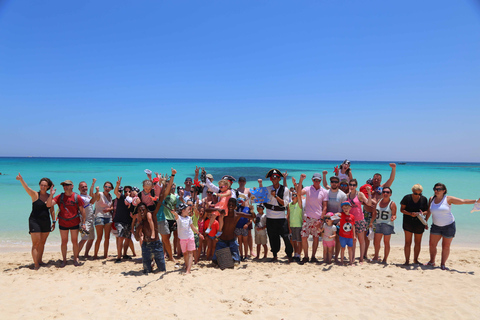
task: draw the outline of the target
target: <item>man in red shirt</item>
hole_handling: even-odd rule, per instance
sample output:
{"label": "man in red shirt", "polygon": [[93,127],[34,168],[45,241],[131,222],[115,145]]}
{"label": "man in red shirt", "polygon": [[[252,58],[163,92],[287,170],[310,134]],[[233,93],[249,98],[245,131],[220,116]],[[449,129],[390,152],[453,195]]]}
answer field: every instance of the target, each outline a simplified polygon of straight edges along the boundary
{"label": "man in red shirt", "polygon": [[[47,206],[51,207],[58,204],[59,210],[57,219],[59,220],[59,226],[61,237],[61,249],[63,261],[61,267],[65,266],[67,262],[66,259],[67,251],[68,235],[70,230],[72,246],[73,246],[74,260],[74,265],[79,266],[78,258],[79,254],[78,235],[81,221],[80,220],[80,214],[82,215],[83,221],[86,221],[86,216],[84,208],[84,202],[80,195],[73,193],[73,182],[70,180],[66,180],[60,184],[64,187],[64,192],[54,198],[50,197],[47,202]],[[54,196],[56,189],[50,191]],[[85,224],[83,224],[81,228],[85,229]]]}

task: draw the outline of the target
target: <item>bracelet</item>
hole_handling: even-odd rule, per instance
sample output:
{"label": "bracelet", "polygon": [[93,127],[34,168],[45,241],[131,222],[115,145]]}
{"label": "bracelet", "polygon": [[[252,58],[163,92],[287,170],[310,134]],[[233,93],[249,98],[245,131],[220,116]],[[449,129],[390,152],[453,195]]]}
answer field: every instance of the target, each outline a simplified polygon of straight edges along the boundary
{"label": "bracelet", "polygon": [[171,177],[175,176],[175,174],[172,174]]}
{"label": "bracelet", "polygon": [[53,220],[52,223],[55,224],[56,222],[56,220]]}

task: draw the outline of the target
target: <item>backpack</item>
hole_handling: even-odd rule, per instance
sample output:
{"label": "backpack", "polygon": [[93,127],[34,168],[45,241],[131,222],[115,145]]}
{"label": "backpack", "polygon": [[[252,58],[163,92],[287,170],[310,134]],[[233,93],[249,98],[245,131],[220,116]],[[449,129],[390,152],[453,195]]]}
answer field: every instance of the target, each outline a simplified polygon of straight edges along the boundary
{"label": "backpack", "polygon": [[[77,210],[76,215],[72,216],[74,217],[69,217],[69,218],[58,215],[58,218],[63,220],[65,221],[69,221],[74,219],[80,216],[80,214],[78,208],[78,201],[77,196],[79,196],[75,193],[74,192],[74,196],[76,207],[77,205]],[[63,192],[60,196],[60,205],[63,205],[65,211],[71,214],[71,213],[65,205],[64,200],[64,194]]]}

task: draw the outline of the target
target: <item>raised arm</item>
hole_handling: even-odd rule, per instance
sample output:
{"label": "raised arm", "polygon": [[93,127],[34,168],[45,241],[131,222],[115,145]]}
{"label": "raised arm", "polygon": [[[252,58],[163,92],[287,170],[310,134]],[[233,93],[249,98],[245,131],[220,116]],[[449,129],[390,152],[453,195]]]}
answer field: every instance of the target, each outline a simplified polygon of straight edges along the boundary
{"label": "raised arm", "polygon": [[161,194],[159,198],[155,209],[153,213],[153,214],[157,214],[166,196],[170,193],[174,180],[174,178],[177,172],[176,170],[172,168],[171,171],[172,173],[168,184]]}
{"label": "raised arm", "polygon": [[299,182],[297,186],[297,194],[298,200],[299,202],[302,198],[300,197],[304,194],[306,194],[306,192],[304,192],[302,188],[303,184],[304,179],[305,181],[306,176],[305,174],[301,174]]}
{"label": "raised arm", "polygon": [[196,166],[194,178],[194,182],[195,181],[197,180],[198,182],[199,172],[200,168],[197,166]]}
{"label": "raised arm", "polygon": [[467,204],[475,204],[476,201],[480,201],[480,199],[476,200],[466,199],[462,199],[451,196],[447,196],[447,202],[450,204],[460,205]]}
{"label": "raised arm", "polygon": [[263,180],[262,179],[258,179],[257,181],[259,185],[259,188],[262,188],[263,186]]}
{"label": "raised arm", "polygon": [[284,174],[283,172],[283,183],[284,187],[288,188],[286,187],[288,187],[287,181],[288,173],[286,170]]}
{"label": "raised arm", "polygon": [[395,163],[391,163],[389,164],[392,169],[391,172],[389,179],[383,184],[383,187],[390,187],[393,183],[395,178],[396,172],[396,165]]}
{"label": "raised arm", "polygon": [[322,181],[324,188],[328,190],[330,189],[330,187],[327,183],[327,177],[326,177],[328,173],[328,172],[329,171],[326,170],[322,171],[323,178]]}
{"label": "raised arm", "polygon": [[95,184],[97,180],[94,177],[92,180],[92,184],[90,188],[89,194],[93,201],[93,203],[96,202],[95,197],[94,199],[95,195],[94,194]]}
{"label": "raised arm", "polygon": [[114,191],[115,196],[118,198],[122,197],[121,196],[121,192],[120,194],[119,189],[121,182],[122,178],[121,177],[117,177],[117,180],[116,185]]}
{"label": "raised arm", "polygon": [[19,180],[27,193],[31,196],[32,202],[36,201],[38,199],[38,195],[36,191],[35,191],[29,187],[28,186],[24,180],[20,173],[19,172],[15,180]]}
{"label": "raised arm", "polygon": [[215,193],[219,193],[220,190],[219,187],[215,185],[207,178],[206,181],[206,185],[209,190]]}

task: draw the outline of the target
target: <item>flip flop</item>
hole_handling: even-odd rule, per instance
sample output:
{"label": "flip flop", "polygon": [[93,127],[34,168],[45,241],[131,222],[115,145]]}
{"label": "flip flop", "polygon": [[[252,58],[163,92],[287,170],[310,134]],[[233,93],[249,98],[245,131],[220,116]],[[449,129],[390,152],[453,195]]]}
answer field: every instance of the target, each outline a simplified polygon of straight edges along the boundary
{"label": "flip flop", "polygon": [[433,263],[429,261],[429,262],[426,263],[425,266],[430,266],[434,267],[435,265],[435,263]]}

